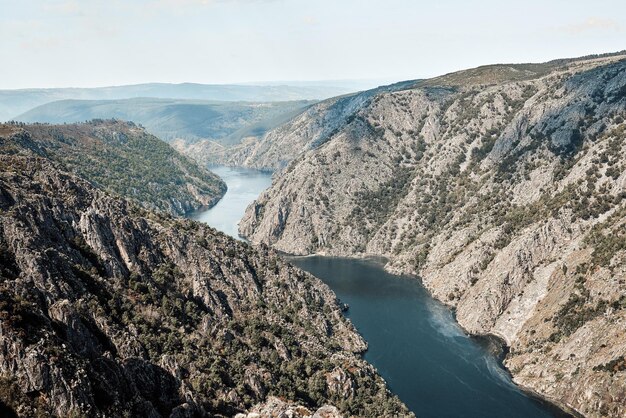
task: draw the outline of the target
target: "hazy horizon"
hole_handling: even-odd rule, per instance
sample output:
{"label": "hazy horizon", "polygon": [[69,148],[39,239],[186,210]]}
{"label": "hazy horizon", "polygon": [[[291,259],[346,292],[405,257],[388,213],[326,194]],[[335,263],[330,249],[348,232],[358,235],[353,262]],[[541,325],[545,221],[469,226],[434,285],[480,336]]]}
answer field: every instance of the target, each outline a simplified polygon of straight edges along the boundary
{"label": "hazy horizon", "polygon": [[367,80],[397,81],[430,77],[487,64],[533,62],[619,51],[626,48],[626,3],[614,0],[605,0],[593,3],[581,0],[529,1],[522,4],[507,5],[495,0],[468,2],[453,0],[419,4],[411,0],[356,0],[307,2],[303,0],[86,0],[26,0],[19,2],[0,0],[0,54],[8,58],[0,70],[0,89],[105,87],[152,83],[178,83],[261,85],[280,81],[321,82]]}
{"label": "hazy horizon", "polygon": [[394,83],[405,80],[385,79],[349,79],[339,80],[329,79],[327,80],[276,80],[254,81],[246,81],[227,83],[204,83],[192,81],[173,82],[161,81],[148,81],[129,84],[97,85],[76,86],[72,85],[46,87],[48,86],[37,86],[13,88],[0,88],[0,90],[28,90],[51,89],[100,89],[149,85],[182,85],[223,86],[254,87],[278,87],[282,86],[297,87],[345,87],[349,85],[370,85],[375,86]]}

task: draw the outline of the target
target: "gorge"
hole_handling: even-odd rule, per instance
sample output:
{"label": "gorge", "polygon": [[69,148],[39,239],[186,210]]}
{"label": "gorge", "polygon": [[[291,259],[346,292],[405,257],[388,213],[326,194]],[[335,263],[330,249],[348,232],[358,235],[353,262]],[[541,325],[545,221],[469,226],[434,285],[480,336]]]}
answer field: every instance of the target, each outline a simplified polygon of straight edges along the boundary
{"label": "gorge", "polygon": [[[376,367],[396,395],[419,417],[442,417],[492,418],[503,417],[570,417],[570,415],[519,390],[499,363],[497,353],[501,348],[499,342],[481,341],[466,335],[456,323],[450,310],[432,298],[416,278],[398,276],[384,271],[381,264],[375,261],[322,257],[287,257],[288,261],[321,279],[336,293],[342,303],[348,303],[347,316],[368,344],[364,359]],[[228,189],[222,201],[212,208],[191,216],[232,236],[239,237],[233,220],[243,215],[246,208],[270,183],[272,175],[254,170],[213,167],[212,171],[217,174],[226,182]]]}
{"label": "gorge", "polygon": [[[374,368],[358,356],[367,345],[341,313],[341,307],[332,291],[316,278],[283,261],[272,249],[252,247],[199,223],[149,209],[155,202],[169,203],[179,195],[148,181],[144,199],[128,200],[109,189],[121,173],[109,170],[107,151],[87,160],[73,158],[85,131],[91,131],[94,124],[43,126],[44,131],[65,132],[64,138],[30,135],[28,126],[0,125],[0,368],[0,415],[10,417],[196,417],[200,416],[227,417],[260,410],[269,415],[296,411],[300,417],[318,413],[326,417],[375,414],[381,416],[413,416],[389,390]],[[134,169],[150,178],[150,166],[166,161],[177,161],[200,179],[214,180],[215,176],[166,148],[154,155],[144,152]],[[97,135],[87,140],[110,139],[125,144],[132,136],[150,140],[141,129],[121,135],[130,125],[97,122]],[[146,177],[127,176],[121,192],[145,184]],[[66,169],[87,172],[88,181]],[[127,161],[135,161],[139,157],[128,149]],[[66,152],[54,152],[62,144]]]}
{"label": "gorge", "polygon": [[515,382],[590,417],[620,417],[626,414],[626,293],[625,201],[626,57],[625,52],[542,63],[485,66],[319,103],[276,131],[268,133],[241,161],[252,166],[270,165],[273,157],[290,153],[294,157],[276,174],[272,185],[248,209],[240,225],[240,233],[254,243],[264,243],[286,253],[361,257],[371,255],[387,257],[386,270],[397,273],[419,275],[432,295],[454,309],[460,325],[472,335],[498,335],[511,348],[504,361]]}
{"label": "gorge", "polygon": [[[38,110],[60,114],[59,124],[11,122],[0,124],[0,415],[12,416],[270,417],[430,416],[441,417],[626,417],[626,51],[536,64],[489,65],[422,80],[411,80],[292,107],[247,113],[240,110],[269,104],[223,104],[229,128],[223,144],[203,135],[220,126],[206,126],[180,102],[172,116],[170,99],[128,99],[125,109],[157,102],[154,114],[176,128],[164,142],[135,122],[104,119],[65,124],[55,102]],[[117,109],[118,101],[104,103],[106,112]]]}

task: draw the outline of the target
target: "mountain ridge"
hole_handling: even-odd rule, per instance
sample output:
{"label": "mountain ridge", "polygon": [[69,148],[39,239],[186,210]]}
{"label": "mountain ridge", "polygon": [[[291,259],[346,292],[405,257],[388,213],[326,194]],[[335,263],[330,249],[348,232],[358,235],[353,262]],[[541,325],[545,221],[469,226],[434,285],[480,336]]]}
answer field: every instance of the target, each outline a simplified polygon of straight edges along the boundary
{"label": "mountain ridge", "polygon": [[344,316],[333,292],[316,278],[288,264],[266,247],[253,248],[199,223],[149,211],[93,187],[86,181],[57,168],[53,162],[38,156],[4,153],[0,154],[0,375],[0,411],[11,416],[147,416],[154,417],[231,416],[256,410],[271,413],[316,411],[330,417],[365,415],[371,410],[380,415],[412,415],[388,390],[384,381],[359,355],[367,345]]}
{"label": "mountain ridge", "polygon": [[[517,383],[589,417],[624,415],[626,336],[624,332],[626,296],[624,252],[620,230],[624,220],[624,120],[626,104],[626,56],[620,54],[558,63],[545,75],[511,79],[497,67],[484,67],[418,83],[411,88],[376,94],[338,121],[338,129],[316,146],[294,152],[295,157],[276,173],[272,186],[248,207],[239,232],[255,243],[265,243],[288,253],[352,256],[381,255],[389,258],[388,270],[419,275],[432,294],[455,309],[459,323],[471,334],[498,334],[510,348],[505,363]],[[325,117],[324,101],[291,126],[298,126],[294,143],[308,144],[322,132],[320,121]]]}
{"label": "mountain ridge", "polygon": [[270,129],[287,121],[293,116],[314,103],[315,101],[267,102],[235,102],[149,98],[135,98],[115,100],[64,100],[47,103],[32,109],[14,118],[15,121],[30,123],[74,123],[95,119],[109,119],[130,120],[145,127],[150,133],[170,143],[178,140],[187,145],[202,140],[210,140],[225,146],[236,144],[246,137],[260,136]]}
{"label": "mountain ridge", "polygon": [[29,110],[41,105],[55,101],[67,99],[102,100],[116,100],[143,97],[182,100],[186,99],[191,100],[241,101],[266,102],[300,100],[318,100],[352,92],[354,88],[328,85],[310,86],[290,86],[286,85],[276,86],[203,84],[195,83],[148,83],[135,85],[86,88],[37,88],[10,90],[0,90],[0,122],[9,120]]}
{"label": "mountain ridge", "polygon": [[183,215],[204,206],[213,206],[226,192],[226,184],[214,174],[198,166],[194,161],[180,154],[167,144],[133,123],[110,120],[94,120],[88,123],[59,125],[39,124],[26,125],[21,123],[0,124],[0,152],[44,157],[54,161],[58,166],[82,176],[98,187],[134,200],[149,208],[162,210],[172,214]]}
{"label": "mountain ridge", "polygon": [[[326,141],[336,133],[339,125],[352,117],[356,111],[377,94],[384,92],[401,90],[416,81],[404,81],[361,92],[348,94],[332,98],[310,106],[297,114],[289,121],[257,137],[250,137],[240,143],[228,148],[215,147],[211,141],[204,141],[177,148],[189,155],[193,155],[196,160],[202,163],[241,166],[267,171],[278,171],[282,169],[292,160],[304,151],[313,149]],[[316,118],[316,126],[309,126],[307,122]],[[303,129],[309,132],[303,133]]]}

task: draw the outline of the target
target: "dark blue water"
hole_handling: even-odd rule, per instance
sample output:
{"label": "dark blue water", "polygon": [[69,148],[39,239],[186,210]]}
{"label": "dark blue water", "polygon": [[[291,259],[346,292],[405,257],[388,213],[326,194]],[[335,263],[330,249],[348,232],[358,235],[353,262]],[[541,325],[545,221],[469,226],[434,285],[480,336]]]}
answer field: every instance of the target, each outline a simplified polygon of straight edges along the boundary
{"label": "dark blue water", "polygon": [[492,349],[494,344],[466,336],[454,320],[451,311],[431,297],[418,280],[390,274],[384,271],[380,265],[371,261],[323,257],[288,257],[292,263],[320,278],[332,288],[341,300],[350,306],[347,315],[369,344],[365,359],[376,367],[391,389],[418,417],[483,418],[500,418],[559,417],[568,416],[553,407],[530,397],[512,383],[507,373],[500,365]]}
{"label": "dark blue water", "polygon": [[[372,261],[322,257],[288,257],[293,263],[317,276],[330,286],[342,301],[350,306],[347,315],[369,344],[365,359],[375,366],[387,382],[390,388],[420,418],[543,418],[568,416],[552,406],[528,396],[512,383],[506,371],[500,366],[492,344],[465,335],[456,323],[450,310],[432,298],[417,279],[402,277],[385,272],[380,265]],[[238,238],[236,226],[246,208],[270,183],[270,175],[256,171],[225,168],[213,169],[225,180],[229,189],[224,199],[213,208],[194,217]]]}

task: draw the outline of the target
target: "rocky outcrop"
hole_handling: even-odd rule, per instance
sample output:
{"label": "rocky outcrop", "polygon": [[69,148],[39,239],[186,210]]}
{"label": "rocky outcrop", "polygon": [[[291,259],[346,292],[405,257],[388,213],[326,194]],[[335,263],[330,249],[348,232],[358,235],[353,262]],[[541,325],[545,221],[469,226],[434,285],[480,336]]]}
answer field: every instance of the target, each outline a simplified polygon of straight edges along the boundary
{"label": "rocky outcrop", "polygon": [[[388,270],[419,275],[432,294],[455,308],[458,322],[473,334],[497,334],[511,347],[505,362],[516,382],[589,417],[625,416],[626,372],[623,359],[626,354],[626,270],[623,226],[626,221],[626,148],[626,54],[605,56],[540,64],[488,66],[410,84],[401,89],[378,93],[361,105],[326,142],[304,150],[274,179],[273,185],[248,208],[239,231],[253,242],[269,244],[282,251],[298,254],[381,255],[389,258]],[[318,117],[308,123],[317,127]]]}
{"label": "rocky outcrop", "polygon": [[[306,417],[305,411],[317,411],[317,416],[412,415],[387,389],[383,379],[359,355],[367,346],[344,316],[332,291],[318,279],[288,264],[266,247],[253,248],[199,223],[150,212],[92,187],[89,183],[63,171],[46,159],[16,155],[0,155],[0,412],[7,416],[144,416],[155,417],[228,416],[255,411],[263,417],[267,408],[291,409]],[[341,373],[352,382],[348,391],[326,382],[330,373]],[[302,408],[275,407],[277,397]]]}
{"label": "rocky outcrop", "polygon": [[161,210],[174,215],[183,215],[201,207],[214,205],[226,192],[226,185],[219,177],[197,165],[194,161],[178,153],[171,147],[133,123],[113,120],[94,120],[88,123],[59,125],[37,124],[27,125],[20,123],[0,125],[0,151],[45,157],[55,162],[60,167],[84,178],[96,186],[135,201],[147,208]]}
{"label": "rocky outcrop", "polygon": [[247,143],[243,143],[236,147],[227,151],[225,161],[230,164],[264,170],[277,171],[282,169],[304,150],[314,149],[332,137],[346,121],[373,93],[365,93],[330,99],[313,106],[283,125],[270,131],[262,137]]}
{"label": "rocky outcrop", "polygon": [[415,82],[403,82],[358,93],[327,99],[291,116],[288,120],[260,136],[249,136],[234,146],[223,146],[211,141],[204,141],[186,146],[178,143],[177,148],[186,154],[192,156],[202,162],[234,166],[241,166],[266,171],[278,172],[286,167],[290,162],[304,151],[313,150],[331,139],[335,134],[339,133],[343,126],[354,118],[355,113],[369,103],[376,94],[403,89]]}
{"label": "rocky outcrop", "polygon": [[234,418],[267,418],[274,417],[297,418],[342,418],[342,416],[337,408],[326,405],[314,411],[300,405],[288,403],[280,399],[271,396],[265,403],[257,405],[248,413],[239,414]]}

